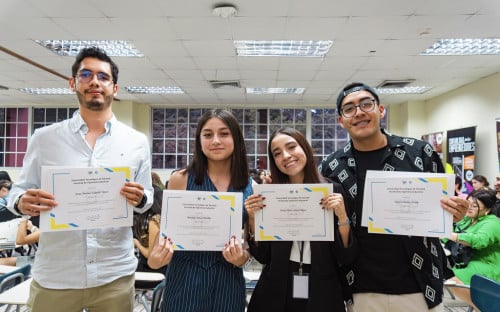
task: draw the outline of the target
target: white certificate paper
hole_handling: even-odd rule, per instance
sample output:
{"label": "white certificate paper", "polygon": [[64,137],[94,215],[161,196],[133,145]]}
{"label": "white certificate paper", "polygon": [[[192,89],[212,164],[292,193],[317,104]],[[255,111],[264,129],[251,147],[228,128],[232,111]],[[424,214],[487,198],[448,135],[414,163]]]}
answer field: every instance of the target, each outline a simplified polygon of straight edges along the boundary
{"label": "white certificate paper", "polygon": [[452,230],[453,216],[440,207],[440,198],[454,195],[454,176],[450,174],[390,171],[368,171],[366,176],[363,203],[362,225],[368,227],[368,232],[373,233],[436,237],[450,236]]}
{"label": "white certificate paper", "polygon": [[229,242],[233,235],[239,240],[242,235],[242,201],[243,195],[239,192],[217,192],[165,190],[163,194],[161,222],[160,231],[164,237],[168,236],[172,240],[174,250],[188,250],[221,251],[225,244]]}
{"label": "white certificate paper", "polygon": [[274,240],[291,241],[334,241],[334,215],[332,210],[322,209],[320,202],[322,198],[333,192],[333,184],[328,184],[258,184],[253,186],[254,193],[262,194],[265,198],[264,203],[267,206],[255,213],[255,239],[258,241],[270,241]]}
{"label": "white certificate paper", "polygon": [[53,194],[58,204],[52,210],[40,213],[40,224],[39,228],[41,232],[53,232],[79,230],[98,228],[132,226],[133,216],[133,207],[129,206],[124,196],[119,193],[126,181],[130,181],[130,167],[100,168],[79,168],[57,167],[42,167],[42,173],[41,188]]}

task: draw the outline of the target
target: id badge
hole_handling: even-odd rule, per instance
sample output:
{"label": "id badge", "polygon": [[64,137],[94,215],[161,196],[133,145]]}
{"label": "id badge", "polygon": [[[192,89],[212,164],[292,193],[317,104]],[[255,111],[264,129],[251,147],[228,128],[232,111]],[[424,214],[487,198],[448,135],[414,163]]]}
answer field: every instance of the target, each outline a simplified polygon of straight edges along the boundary
{"label": "id badge", "polygon": [[295,273],[293,275],[293,298],[300,299],[308,299],[308,289],[309,283],[308,281],[309,277],[307,273],[303,274]]}

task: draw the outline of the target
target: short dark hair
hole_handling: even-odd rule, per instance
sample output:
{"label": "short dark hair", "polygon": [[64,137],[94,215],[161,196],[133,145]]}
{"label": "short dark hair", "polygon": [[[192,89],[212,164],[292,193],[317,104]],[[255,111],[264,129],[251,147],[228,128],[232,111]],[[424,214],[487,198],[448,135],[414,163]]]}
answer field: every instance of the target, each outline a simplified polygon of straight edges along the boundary
{"label": "short dark hair", "polygon": [[72,77],[76,77],[79,68],[83,59],[90,57],[91,58],[96,58],[102,61],[106,62],[110,64],[112,75],[114,85],[118,82],[118,74],[119,72],[118,67],[106,53],[105,51],[97,47],[88,47],[82,49],[78,54],[72,67]]}
{"label": "short dark hair", "polygon": [[489,186],[489,182],[485,176],[481,175],[476,175],[471,178],[479,182],[484,184],[485,187],[488,187]]}
{"label": "short dark hair", "polygon": [[273,154],[271,148],[271,144],[273,140],[277,135],[282,134],[289,136],[295,139],[304,152],[306,157],[306,164],[303,170],[304,172],[304,183],[319,183],[321,179],[315,163],[313,150],[303,133],[293,128],[287,127],[283,127],[273,132],[269,139],[268,148],[268,155],[271,160],[269,166],[271,174],[273,184],[283,184],[289,182],[289,177],[285,174],[279,170],[275,162]]}
{"label": "short dark hair", "polygon": [[5,188],[6,188],[10,191],[12,186],[12,182],[8,180],[0,180],[0,189]]}
{"label": "short dark hair", "polygon": [[12,181],[12,180],[8,172],[6,171],[0,171],[0,180],[5,180],[13,182]]}
{"label": "short dark hair", "polygon": [[340,116],[340,112],[343,99],[349,94],[355,92],[363,90],[367,91],[373,95],[375,99],[377,104],[381,104],[380,103],[379,97],[375,89],[368,85],[360,82],[356,82],[349,84],[343,88],[341,92],[338,95],[336,104],[337,106],[337,111]]}
{"label": "short dark hair", "polygon": [[474,190],[466,197],[468,198],[472,198],[482,202],[485,207],[492,210],[494,207],[497,199],[496,197],[496,193],[494,190],[481,188],[482,189]]}
{"label": "short dark hair", "polygon": [[224,122],[230,130],[234,144],[234,149],[231,160],[231,186],[236,190],[242,190],[248,185],[250,176],[245,144],[242,132],[238,122],[232,113],[226,110],[218,109],[214,109],[206,112],[200,119],[197,126],[195,138],[195,147],[192,159],[187,168],[188,172],[195,174],[195,183],[199,185],[202,184],[203,178],[207,172],[208,166],[208,160],[201,147],[201,132],[207,121],[213,118],[217,118]]}

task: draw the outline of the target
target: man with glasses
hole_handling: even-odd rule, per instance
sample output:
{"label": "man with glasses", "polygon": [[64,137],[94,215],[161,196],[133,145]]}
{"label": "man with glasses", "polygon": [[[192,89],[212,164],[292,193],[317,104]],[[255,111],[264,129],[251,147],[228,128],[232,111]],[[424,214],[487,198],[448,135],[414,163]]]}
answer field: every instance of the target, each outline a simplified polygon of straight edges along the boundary
{"label": "man with glasses", "polygon": [[[443,281],[452,275],[452,271],[446,268],[446,258],[438,238],[414,237],[398,235],[369,234],[367,227],[361,226],[364,185],[367,170],[387,170],[429,172],[445,172],[442,163],[438,155],[429,144],[419,140],[392,135],[380,128],[380,123],[386,112],[375,89],[363,83],[352,83],[343,88],[337,99],[338,123],[350,134],[350,140],[344,148],[329,155],[320,165],[322,175],[342,184],[349,197],[345,199],[353,201],[355,211],[351,218],[351,223],[358,242],[360,253],[358,259],[351,268],[344,268],[348,285],[353,294],[353,302],[347,306],[350,312],[369,311],[385,312],[393,311],[442,311]],[[441,200],[442,208],[454,214],[454,219],[458,220],[462,218],[467,208],[467,200],[456,198]]]}
{"label": "man with glasses", "polygon": [[[151,163],[149,144],[145,135],[118,121],[112,111],[112,100],[117,93],[118,68],[105,52],[93,47],[81,50],[72,67],[72,76],[69,80],[69,87],[76,92],[80,107],[70,119],[36,130],[31,139],[24,160],[19,183],[15,183],[9,198],[9,209],[21,215],[39,216],[40,212],[68,207],[58,207],[57,197],[41,188],[41,166],[102,167],[129,167],[133,169],[134,182],[125,182],[120,193],[137,212],[143,212],[151,206],[153,199],[153,191],[151,183]],[[108,312],[133,311],[134,302],[134,274],[137,264],[133,248],[132,227],[109,227],[96,229],[41,233],[40,240],[33,269],[33,276],[28,303],[31,312],[97,311]]]}

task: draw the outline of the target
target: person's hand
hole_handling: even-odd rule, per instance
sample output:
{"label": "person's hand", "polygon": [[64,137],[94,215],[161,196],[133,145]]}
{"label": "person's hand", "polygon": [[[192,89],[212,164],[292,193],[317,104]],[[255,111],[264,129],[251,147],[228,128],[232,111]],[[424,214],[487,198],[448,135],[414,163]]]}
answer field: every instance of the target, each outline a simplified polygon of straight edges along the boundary
{"label": "person's hand", "polygon": [[266,175],[267,176],[262,177],[262,183],[265,184],[272,184],[272,177],[270,173]]}
{"label": "person's hand", "polygon": [[222,251],[222,254],[226,261],[236,266],[241,267],[246,263],[249,258],[248,252],[244,250],[236,237],[233,235],[229,242],[227,243]]}
{"label": "person's hand", "polygon": [[21,214],[26,215],[34,216],[38,216],[42,211],[47,211],[53,208],[58,205],[58,204],[53,195],[47,192],[40,189],[28,189],[21,197],[17,203],[17,208]]}
{"label": "person's hand", "polygon": [[124,186],[122,188],[120,192],[120,194],[124,196],[129,204],[130,204],[135,207],[137,207],[141,202],[143,198],[144,194],[144,188],[141,184],[133,182],[126,182]]}
{"label": "person's hand", "polygon": [[33,224],[31,220],[27,219],[26,220],[26,229],[30,231],[32,231],[33,227]]}
{"label": "person's hand", "polygon": [[322,205],[323,209],[332,210],[334,211],[334,213],[341,222],[347,219],[347,214],[345,208],[344,199],[341,193],[330,193],[328,196],[321,199],[320,204]]}
{"label": "person's hand", "polygon": [[165,237],[161,236],[155,240],[155,243],[148,257],[148,261],[147,262],[149,267],[153,269],[157,269],[166,265],[169,264],[173,256],[174,251],[172,242],[171,242],[170,238]]}
{"label": "person's hand", "polygon": [[443,209],[447,211],[453,215],[453,222],[457,222],[459,221],[464,217],[469,206],[469,201],[465,199],[461,198],[457,196],[453,196],[449,198],[443,198],[440,200],[440,204]]}
{"label": "person's hand", "polygon": [[137,240],[139,239],[134,238],[133,240],[134,244],[134,248],[139,248],[140,244],[141,245],[139,241]]}
{"label": "person's hand", "polygon": [[267,205],[263,204],[263,200],[266,198],[259,194],[253,194],[247,198],[244,203],[245,210],[246,210],[250,218],[254,218],[255,213],[263,208]]}

